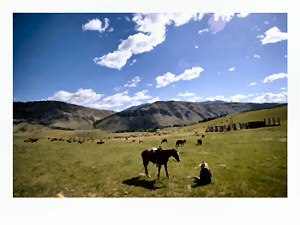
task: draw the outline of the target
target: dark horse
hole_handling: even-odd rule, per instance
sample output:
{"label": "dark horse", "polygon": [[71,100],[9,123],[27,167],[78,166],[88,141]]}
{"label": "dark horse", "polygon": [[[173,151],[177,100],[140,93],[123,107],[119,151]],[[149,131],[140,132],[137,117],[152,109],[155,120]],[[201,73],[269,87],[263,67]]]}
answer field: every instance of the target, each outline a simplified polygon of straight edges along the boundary
{"label": "dark horse", "polygon": [[162,150],[160,147],[158,150],[154,151],[150,149],[151,150],[144,150],[141,155],[143,160],[143,164],[145,168],[145,172],[148,177],[150,178],[150,176],[148,173],[147,166],[149,162],[149,161],[153,163],[158,165],[158,175],[157,173],[158,179],[160,175],[161,165],[164,165],[166,173],[166,175],[169,179],[169,176],[167,168],[168,159],[172,156],[179,162],[180,160],[179,154],[176,149],[173,148],[173,149]]}

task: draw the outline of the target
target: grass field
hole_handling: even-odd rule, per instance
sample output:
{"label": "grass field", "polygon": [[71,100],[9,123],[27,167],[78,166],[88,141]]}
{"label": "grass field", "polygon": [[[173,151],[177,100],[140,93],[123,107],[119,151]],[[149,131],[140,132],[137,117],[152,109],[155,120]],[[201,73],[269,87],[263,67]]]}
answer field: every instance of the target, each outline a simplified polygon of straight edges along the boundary
{"label": "grass field", "polygon": [[[134,133],[112,134],[98,130],[78,131],[58,131],[39,128],[38,131],[22,128],[24,132],[14,129],[13,157],[13,189],[14,197],[55,197],[60,191],[69,197],[287,197],[287,106],[275,108],[230,115],[215,120],[179,128],[167,128],[154,133]],[[177,163],[171,157],[168,164],[170,179],[167,180],[163,166],[160,180],[156,178],[157,168],[151,162],[148,167],[152,178],[147,178],[144,173],[141,155],[142,150],[153,147],[158,147],[162,138],[168,138],[168,143],[162,143],[162,148],[173,148],[177,139],[182,138],[188,139],[186,145],[177,148],[180,154],[181,162]],[[201,146],[196,146],[196,141],[199,137],[194,132],[203,133],[206,126],[226,124],[230,122],[241,122],[261,120],[269,117],[281,118],[281,126],[270,127],[215,133],[206,133]],[[203,161],[207,162],[213,174],[213,180],[211,184],[204,186],[195,186],[190,176],[198,176],[200,171],[198,164]],[[62,142],[50,142],[48,137],[67,138],[71,137],[84,138],[92,137],[98,140],[105,137],[122,136],[133,136],[127,140],[118,138],[104,139],[105,144],[100,145],[89,141],[82,144]],[[35,143],[27,143],[23,141],[28,137],[41,139]],[[142,139],[144,143],[132,142],[133,139],[137,140]]]}

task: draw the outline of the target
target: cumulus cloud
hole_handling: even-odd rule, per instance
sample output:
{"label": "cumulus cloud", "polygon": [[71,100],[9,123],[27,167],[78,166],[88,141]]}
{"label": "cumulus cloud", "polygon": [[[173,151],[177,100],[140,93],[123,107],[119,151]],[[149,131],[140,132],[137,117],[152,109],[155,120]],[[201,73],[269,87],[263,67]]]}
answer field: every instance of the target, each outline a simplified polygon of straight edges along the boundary
{"label": "cumulus cloud", "polygon": [[186,91],[185,93],[180,93],[176,96],[181,96],[186,97],[195,96],[195,93],[190,92]]}
{"label": "cumulus cloud", "polygon": [[257,82],[252,82],[247,86],[253,86],[257,84]]}
{"label": "cumulus cloud", "polygon": [[156,97],[151,99],[146,102],[151,103],[152,103],[160,100],[158,96]]}
{"label": "cumulus cloud", "polygon": [[182,99],[178,98],[173,98],[170,100],[175,101],[180,101]]}
{"label": "cumulus cloud", "polygon": [[268,103],[266,102],[275,103],[284,103],[288,101],[288,95],[286,91],[283,91],[279,93],[263,93],[257,96],[253,99],[252,98],[251,102],[260,103]]}
{"label": "cumulus cloud", "polygon": [[256,58],[261,58],[260,55],[256,54],[254,54],[253,57]]}
{"label": "cumulus cloud", "polygon": [[195,48],[198,49],[199,48],[198,45],[195,45]]}
{"label": "cumulus cloud", "polygon": [[214,31],[216,33],[224,29],[225,25],[234,17],[234,13],[215,13],[209,18],[208,23],[210,26]]}
{"label": "cumulus cloud", "polygon": [[195,102],[203,100],[203,98],[199,96],[195,96],[188,98],[188,101],[193,102]]}
{"label": "cumulus cloud", "polygon": [[247,13],[243,12],[244,13],[238,13],[237,16],[239,18],[244,18],[250,14],[251,13]]}
{"label": "cumulus cloud", "polygon": [[82,26],[82,30],[84,31],[88,30],[93,31],[100,31],[98,32],[103,33],[109,26],[109,20],[108,18],[104,18],[104,24],[102,27],[102,21],[97,18],[95,19],[89,20],[89,22],[83,25]]}
{"label": "cumulus cloud", "polygon": [[235,70],[235,67],[232,67],[227,70],[231,72]]}
{"label": "cumulus cloud", "polygon": [[249,98],[249,97],[253,96],[252,94],[246,95],[241,94],[237,94],[235,95],[234,95],[230,97],[226,98],[226,97],[222,95],[218,95],[214,97],[210,97],[206,98],[206,100],[211,101],[217,101],[215,100],[230,102],[239,102],[243,99]]}
{"label": "cumulus cloud", "polygon": [[202,34],[206,32],[209,32],[210,29],[206,28],[201,30],[200,31],[199,29],[198,34]]}
{"label": "cumulus cloud", "polygon": [[159,88],[164,87],[170,84],[171,83],[181,80],[189,80],[197,78],[203,70],[203,68],[199,67],[192,67],[192,69],[187,69],[181,74],[177,76],[169,72],[161,76],[156,77],[156,88]]}
{"label": "cumulus cloud", "polygon": [[141,80],[139,76],[135,76],[132,80],[127,82],[124,86],[125,87],[136,87],[137,85]]}
{"label": "cumulus cloud", "polygon": [[135,59],[134,58],[130,64],[131,67],[134,63],[136,63],[137,60]]}
{"label": "cumulus cloud", "polygon": [[91,89],[78,89],[75,93],[71,93],[63,90],[56,92],[53,96],[48,98],[48,100],[54,100],[66,102],[74,104],[81,105],[89,107],[92,104],[96,102],[103,96],[102,94],[98,94]]}
{"label": "cumulus cloud", "polygon": [[261,39],[262,46],[263,45],[273,43],[275,43],[289,39],[288,38],[287,33],[283,32],[282,32],[275,26],[265,32],[265,35],[262,35],[256,36]]}
{"label": "cumulus cloud", "polygon": [[114,51],[100,57],[94,58],[94,62],[99,65],[120,70],[127,62],[132,56],[153,50],[157,45],[165,41],[166,35],[166,26],[172,24],[172,23],[176,26],[180,26],[190,21],[191,19],[196,20],[201,20],[203,15],[198,13],[193,14],[181,13],[153,13],[151,14],[135,14],[131,21],[136,22],[136,29],[138,33],[129,36],[126,40],[122,40],[117,49]]}
{"label": "cumulus cloud", "polygon": [[277,73],[279,74],[275,74],[265,77],[263,81],[265,83],[269,82],[273,82],[275,80],[287,77],[287,74],[285,73]]}
{"label": "cumulus cloud", "polygon": [[53,96],[48,98],[48,100],[56,100],[83,106],[100,109],[110,109],[123,106],[130,103],[132,105],[138,105],[142,103],[140,100],[145,100],[150,99],[153,97],[147,94],[148,90],[145,90],[137,92],[132,96],[128,95],[128,91],[126,91],[109,96],[102,99],[103,94],[98,94],[91,89],[79,89],[75,93],[71,93],[66,91],[60,91],[56,92]]}

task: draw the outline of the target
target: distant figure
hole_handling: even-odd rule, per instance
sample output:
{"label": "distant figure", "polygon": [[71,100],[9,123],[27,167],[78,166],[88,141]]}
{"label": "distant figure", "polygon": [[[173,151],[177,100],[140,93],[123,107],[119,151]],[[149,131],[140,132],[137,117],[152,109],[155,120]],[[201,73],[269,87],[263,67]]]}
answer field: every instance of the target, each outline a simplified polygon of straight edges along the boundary
{"label": "distant figure", "polygon": [[202,141],[203,140],[199,139],[198,138],[196,146],[197,145],[202,145]]}
{"label": "distant figure", "polygon": [[209,168],[207,163],[206,162],[202,162],[200,165],[201,168],[200,175],[199,177],[195,176],[194,177],[194,182],[201,186],[203,185],[210,184],[212,180],[212,174]]}
{"label": "distant figure", "polygon": [[139,143],[143,143],[143,140],[139,140]]}
{"label": "distant figure", "polygon": [[164,139],[160,142],[163,143],[165,142],[168,143],[167,139]]}

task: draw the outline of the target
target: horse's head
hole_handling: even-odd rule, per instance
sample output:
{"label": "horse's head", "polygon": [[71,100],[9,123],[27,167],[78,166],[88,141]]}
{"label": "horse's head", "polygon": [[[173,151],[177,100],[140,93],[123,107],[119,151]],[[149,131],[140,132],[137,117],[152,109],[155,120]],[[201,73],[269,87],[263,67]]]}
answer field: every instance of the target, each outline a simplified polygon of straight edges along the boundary
{"label": "horse's head", "polygon": [[180,158],[179,154],[177,150],[173,148],[172,150],[173,150],[172,156],[178,161],[176,162],[180,162]]}

